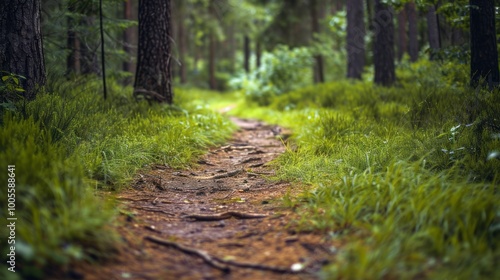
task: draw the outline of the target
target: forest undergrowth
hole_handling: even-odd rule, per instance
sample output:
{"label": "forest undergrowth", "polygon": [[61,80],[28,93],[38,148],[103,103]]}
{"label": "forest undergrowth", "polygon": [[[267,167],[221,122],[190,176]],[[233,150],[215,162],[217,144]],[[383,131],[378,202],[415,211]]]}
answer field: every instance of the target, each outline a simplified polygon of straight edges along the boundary
{"label": "forest undergrowth", "polygon": [[[0,278],[11,277],[15,279],[43,279],[48,271],[67,266],[76,261],[97,262],[111,256],[118,237],[111,228],[117,212],[115,204],[107,192],[127,187],[139,170],[144,170],[159,165],[180,168],[189,166],[210,147],[225,141],[234,131],[233,124],[219,114],[191,102],[190,95],[201,94],[195,90],[177,90],[176,106],[149,105],[145,102],[137,103],[132,97],[132,90],[113,83],[110,88],[111,95],[106,102],[101,99],[99,81],[83,80],[78,81],[55,82],[47,88],[47,93],[38,96],[36,100],[27,104],[19,103],[14,111],[3,114],[0,129],[0,162],[15,165],[16,262],[16,274],[3,269]],[[2,246],[2,262],[6,264],[8,251],[6,246]],[[0,176],[2,182],[8,182],[8,172],[4,171]],[[1,188],[0,196],[7,197],[7,188]],[[1,235],[8,236],[7,227],[1,227]],[[6,220],[7,211],[1,211],[1,219]]]}
{"label": "forest undergrowth", "polygon": [[302,215],[294,224],[303,231],[321,231],[332,238],[344,240],[347,247],[340,249],[323,271],[324,279],[413,279],[422,277],[432,279],[500,279],[500,271],[497,266],[500,261],[500,153],[500,92],[469,88],[459,82],[467,80],[465,68],[453,69],[426,61],[411,65],[400,65],[398,70],[399,84],[393,88],[375,87],[369,82],[340,81],[300,89],[248,106],[248,100],[255,100],[256,96],[250,96],[231,113],[241,116],[257,118],[291,128],[295,133],[285,154],[276,160],[274,165],[278,172],[276,179],[306,183],[313,186],[312,191],[305,191],[301,197],[284,197],[284,203]]}
{"label": "forest undergrowth", "polygon": [[[464,69],[423,61],[413,64],[400,64],[398,70],[399,83],[393,88],[374,87],[370,81],[357,82],[346,80],[300,88],[259,100],[259,95],[241,91],[223,94],[193,89],[176,88],[175,107],[134,101],[129,90],[112,82],[110,100],[102,102],[97,81],[53,82],[34,102],[17,104],[16,111],[2,114],[0,133],[0,161],[6,163],[15,162],[16,184],[16,215],[18,219],[16,257],[21,278],[43,278],[48,268],[69,266],[74,261],[97,262],[112,255],[118,237],[111,228],[117,212],[107,192],[126,187],[138,171],[161,165],[176,168],[187,167],[209,147],[224,142],[234,130],[234,126],[214,109],[242,117],[257,118],[292,129],[294,134],[288,143],[287,151],[273,163],[277,173],[275,179],[311,185],[300,197],[285,196],[282,203],[302,216],[292,226],[304,231],[322,232],[329,238],[342,240],[345,246],[338,250],[322,273],[324,279],[412,279],[420,277],[435,279],[500,279],[496,265],[500,260],[500,196],[499,191],[500,173],[500,92],[469,88],[461,83],[467,80]],[[8,173],[0,173],[0,180],[7,182]]]}

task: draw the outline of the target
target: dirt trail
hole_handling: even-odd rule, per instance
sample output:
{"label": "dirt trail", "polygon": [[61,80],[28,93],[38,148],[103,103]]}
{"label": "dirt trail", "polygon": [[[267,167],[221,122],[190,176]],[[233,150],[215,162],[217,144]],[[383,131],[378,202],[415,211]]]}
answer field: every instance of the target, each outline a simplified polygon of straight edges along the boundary
{"label": "dirt trail", "polygon": [[228,145],[214,149],[201,159],[196,169],[180,171],[159,167],[147,174],[140,174],[131,190],[120,193],[117,198],[123,203],[122,221],[118,229],[126,245],[120,251],[118,258],[111,262],[98,265],[90,265],[76,270],[86,279],[244,279],[316,279],[316,273],[331,254],[332,243],[324,240],[324,235],[309,233],[297,233],[288,224],[296,216],[293,212],[280,206],[280,199],[288,192],[292,194],[299,192],[285,182],[271,182],[264,177],[274,173],[266,164],[284,151],[280,128],[249,120],[232,119],[240,128]]}

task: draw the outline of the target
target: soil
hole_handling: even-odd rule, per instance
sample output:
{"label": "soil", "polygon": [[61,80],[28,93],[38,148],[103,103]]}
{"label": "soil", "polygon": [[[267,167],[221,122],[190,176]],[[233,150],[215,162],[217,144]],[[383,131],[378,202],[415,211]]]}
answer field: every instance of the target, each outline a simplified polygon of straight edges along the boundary
{"label": "soil", "polygon": [[275,172],[267,164],[285,151],[282,128],[250,120],[232,119],[240,128],[226,146],[211,149],[199,162],[195,168],[181,171],[159,166],[146,174],[140,174],[131,188],[118,194],[117,198],[122,209],[117,228],[124,242],[115,258],[105,263],[84,265],[75,269],[72,274],[84,279],[236,279],[240,280],[271,279],[318,279],[318,270],[331,259],[336,244],[326,238],[324,234],[297,232],[290,222],[299,217],[291,209],[283,206],[282,199],[286,194],[293,196],[301,192],[300,188],[285,182],[278,182],[266,179]]}

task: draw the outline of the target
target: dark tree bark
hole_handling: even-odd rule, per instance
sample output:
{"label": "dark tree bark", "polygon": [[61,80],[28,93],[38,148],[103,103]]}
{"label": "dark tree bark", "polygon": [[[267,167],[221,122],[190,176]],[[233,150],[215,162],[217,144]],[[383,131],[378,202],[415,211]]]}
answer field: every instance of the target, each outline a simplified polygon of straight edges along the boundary
{"label": "dark tree bark", "polygon": [[244,37],[244,69],[246,73],[249,73],[250,71],[250,39],[246,34]]}
{"label": "dark tree bark", "polygon": [[416,8],[415,3],[412,1],[406,4],[406,8],[408,20],[409,47],[408,50],[410,57],[410,61],[414,62],[418,60],[419,45],[418,47],[418,21]]}
{"label": "dark tree bark", "polygon": [[12,0],[3,0],[0,6],[0,70],[26,77],[26,80],[22,79],[19,84],[25,89],[24,97],[28,99],[33,99],[40,88],[44,86],[46,82],[46,75],[41,30],[41,2],[37,0],[16,1]]}
{"label": "dark tree bark", "polygon": [[[123,31],[123,49],[127,57],[122,66],[123,71],[131,73],[133,72],[132,61],[132,32],[131,28],[128,28]],[[124,19],[128,20],[132,20],[132,5],[131,0],[127,0],[123,2],[123,10],[124,14],[123,15]],[[127,85],[131,83],[131,79],[127,78],[124,83]]]}
{"label": "dark tree bark", "polygon": [[404,54],[408,52],[407,45],[407,41],[408,41],[406,25],[407,21],[407,18],[405,9],[402,9],[398,14],[398,53],[397,57],[400,62],[404,55]]}
{"label": "dark tree bark", "polygon": [[347,78],[361,79],[365,61],[365,46],[364,37],[366,33],[365,30],[363,4],[363,0],[349,0],[347,3],[347,49],[348,57]]}
{"label": "dark tree bark", "polygon": [[433,61],[434,57],[433,53],[440,49],[439,28],[438,23],[438,19],[436,13],[436,9],[434,5],[429,5],[427,15],[427,19],[429,43],[431,51],[430,55],[430,59]]}
{"label": "dark tree bark", "polygon": [[[68,77],[72,75],[80,73],[80,42],[76,31],[75,30],[76,22],[74,19],[73,15],[69,15],[67,19],[67,46],[69,53],[67,59],[67,67],[66,74]],[[76,11],[74,2],[68,2],[68,13],[74,13]]]}
{"label": "dark tree bark", "polygon": [[[315,34],[319,34],[321,30],[320,29],[318,9],[318,4],[317,0],[310,0],[310,6],[309,4],[310,10],[311,24],[313,39],[314,41],[314,36]],[[323,63],[323,57],[319,54],[314,56],[315,63],[313,66],[313,81],[316,83],[323,83],[325,80],[324,76]]]}
{"label": "dark tree bark", "polygon": [[385,86],[391,86],[395,81],[394,49],[394,34],[393,11],[385,4],[380,1],[382,0],[375,0],[375,14],[374,27],[375,31],[374,46],[374,64],[375,72],[374,83]]}
{"label": "dark tree bark", "polygon": [[142,95],[147,99],[163,102],[172,103],[173,99],[173,93],[171,83],[171,44],[170,40],[172,32],[171,28],[170,7],[170,0],[139,0],[139,39],[138,54],[136,76],[134,87],[134,95]]}
{"label": "dark tree bark", "polygon": [[81,24],[85,30],[80,42],[80,54],[81,74],[100,74],[100,68],[99,66],[97,52],[99,44],[97,41],[96,32],[93,30],[97,30],[96,27],[95,16],[91,15],[83,17]]}
{"label": "dark tree bark", "polygon": [[493,1],[475,0],[470,0],[470,24],[471,46],[471,86],[475,87],[481,85],[481,80],[484,79],[484,83],[488,85],[490,89],[498,85],[500,80],[499,73],[498,55],[497,46],[495,24],[495,9]]}

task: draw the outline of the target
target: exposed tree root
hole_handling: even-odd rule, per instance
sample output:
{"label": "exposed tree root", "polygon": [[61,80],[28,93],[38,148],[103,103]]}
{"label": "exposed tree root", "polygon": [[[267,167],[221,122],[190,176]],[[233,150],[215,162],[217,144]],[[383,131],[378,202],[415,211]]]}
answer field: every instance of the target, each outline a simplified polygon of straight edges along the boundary
{"label": "exposed tree root", "polygon": [[230,171],[225,173],[211,176],[194,176],[191,178],[207,180],[214,179],[219,179],[231,177],[235,176],[243,172],[245,170],[241,169],[237,169],[237,170]]}
{"label": "exposed tree root", "polygon": [[213,214],[194,214],[183,216],[183,218],[187,218],[192,219],[199,221],[215,221],[227,219],[234,217],[238,219],[251,219],[264,218],[268,216],[267,214],[246,213],[242,212],[233,211],[230,211],[221,213]]}
{"label": "exposed tree root", "polygon": [[201,258],[208,264],[213,267],[226,272],[230,271],[229,265],[243,268],[247,268],[261,270],[271,271],[279,273],[300,273],[300,271],[295,271],[291,269],[285,267],[265,265],[261,264],[249,263],[245,263],[239,262],[232,260],[224,260],[212,255],[205,251],[185,246],[181,244],[175,242],[152,236],[146,236],[145,239],[154,243],[166,246],[170,246],[183,252],[190,254],[195,255]]}
{"label": "exposed tree root", "polygon": [[221,262],[216,258],[212,256],[205,251],[192,248],[183,245],[175,242],[160,238],[152,236],[146,236],[145,239],[160,245],[169,246],[186,253],[190,254],[195,255],[203,259],[206,263],[215,268],[221,270],[225,272],[229,272],[230,270],[229,266]]}
{"label": "exposed tree root", "polygon": [[259,157],[251,157],[246,159],[245,159],[239,162],[238,164],[243,164],[248,163],[254,161],[259,161],[263,159]]}

